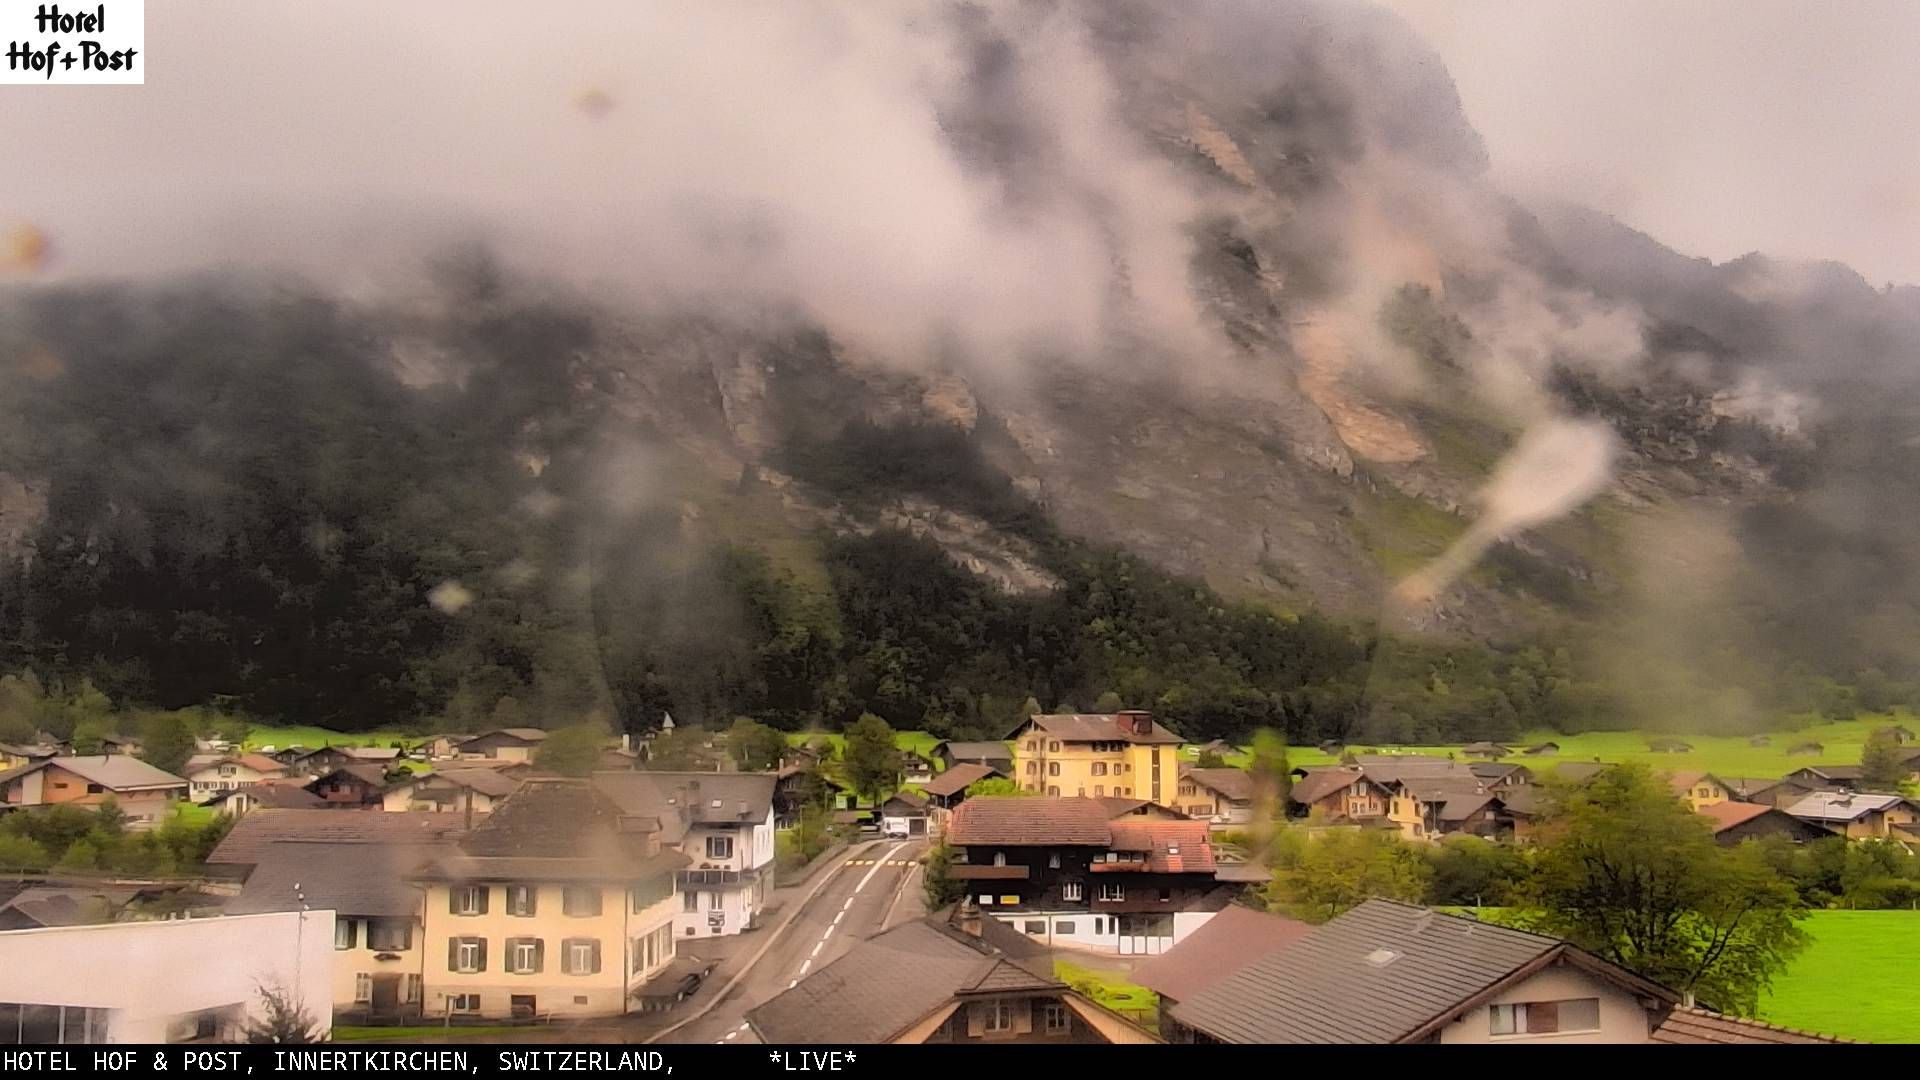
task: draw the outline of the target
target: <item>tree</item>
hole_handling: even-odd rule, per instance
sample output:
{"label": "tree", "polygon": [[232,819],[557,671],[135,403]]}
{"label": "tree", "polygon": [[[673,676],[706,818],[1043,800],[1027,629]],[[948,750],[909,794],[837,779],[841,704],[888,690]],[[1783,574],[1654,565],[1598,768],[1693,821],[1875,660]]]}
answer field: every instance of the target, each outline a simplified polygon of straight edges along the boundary
{"label": "tree", "polygon": [[603,723],[589,721],[552,731],[539,745],[535,752],[534,763],[540,768],[567,776],[587,776],[598,766],[608,738],[608,731]]}
{"label": "tree", "polygon": [[91,718],[76,724],[71,740],[75,754],[81,756],[99,755],[104,752],[104,737],[111,733],[107,722],[103,719]]}
{"label": "tree", "polygon": [[101,864],[102,850],[89,836],[73,842],[61,856],[57,864],[59,869],[81,870],[98,869]]}
{"label": "tree", "polygon": [[1503,906],[1526,877],[1527,867],[1523,854],[1514,846],[1464,834],[1448,835],[1426,848],[1424,854],[1432,871],[1425,902],[1435,905]]}
{"label": "tree", "polygon": [[1807,912],[1797,890],[1770,865],[1763,845],[1717,846],[1708,826],[1642,765],[1612,766],[1585,785],[1554,790],[1542,825],[1533,878],[1504,921],[1561,937],[1670,988],[1691,994],[1720,1011],[1751,1016],[1761,993],[1808,941],[1798,924]]}
{"label": "tree", "polygon": [[782,757],[788,748],[784,733],[743,715],[735,720],[727,735],[728,751],[738,766],[745,771],[764,772],[778,769]]}
{"label": "tree", "polygon": [[1900,744],[1894,732],[1888,729],[1880,729],[1871,733],[1864,744],[1861,761],[1863,783],[1873,789],[1886,792],[1896,792],[1907,779],[1912,770],[1905,761]]}
{"label": "tree", "polygon": [[180,774],[195,749],[194,737],[184,717],[177,712],[149,713],[142,724],[141,737],[141,758],[149,764],[166,772]]}
{"label": "tree", "polygon": [[1125,707],[1122,698],[1116,693],[1110,690],[1101,694],[1093,705],[1093,713],[1108,714],[1120,712]]}
{"label": "tree", "polygon": [[255,987],[261,1001],[260,1016],[246,1024],[246,1042],[253,1044],[308,1044],[323,1041],[324,1033],[296,994],[282,985],[263,982]]}
{"label": "tree", "polygon": [[874,802],[897,786],[899,779],[899,756],[895,746],[893,729],[881,717],[868,713],[861,716],[846,732],[843,762],[847,781],[855,792]]}
{"label": "tree", "polygon": [[923,887],[928,909],[936,911],[960,900],[966,894],[966,883],[952,877],[953,853],[951,846],[943,841],[930,850],[925,860],[923,875]]}
{"label": "tree", "polygon": [[1308,840],[1287,865],[1277,870],[1270,888],[1270,905],[1308,923],[1323,923],[1371,898],[1385,898],[1417,903],[1423,900],[1431,871],[1422,857],[1394,833],[1374,830],[1330,830]]}
{"label": "tree", "polygon": [[1214,750],[1204,750],[1199,753],[1196,763],[1196,768],[1222,768],[1227,767],[1224,757]]}
{"label": "tree", "polygon": [[1038,792],[1021,788],[1014,779],[1003,777],[988,777],[971,783],[964,791],[968,798],[980,796],[1038,796]]}
{"label": "tree", "polygon": [[128,815],[119,807],[116,797],[108,796],[99,805],[95,813],[96,820],[95,829],[109,838],[116,838],[124,834]]}
{"label": "tree", "polygon": [[0,832],[0,870],[13,871],[35,871],[44,870],[50,866],[53,860],[45,848],[33,839],[23,836]]}
{"label": "tree", "polygon": [[245,745],[252,731],[252,725],[246,717],[232,714],[222,714],[215,719],[213,725],[213,733],[236,748]]}
{"label": "tree", "polygon": [[713,768],[715,753],[707,746],[713,738],[699,727],[680,727],[656,735],[645,744],[646,757],[642,767],[653,770],[672,771],[707,770]]}

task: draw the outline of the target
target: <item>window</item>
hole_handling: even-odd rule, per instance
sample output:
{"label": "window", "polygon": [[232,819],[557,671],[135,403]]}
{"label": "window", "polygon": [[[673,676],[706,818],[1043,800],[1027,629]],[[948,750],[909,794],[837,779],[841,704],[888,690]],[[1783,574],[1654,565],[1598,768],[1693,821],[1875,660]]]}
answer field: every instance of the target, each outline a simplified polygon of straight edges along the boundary
{"label": "window", "polygon": [[600,972],[600,943],[594,939],[568,939],[564,944],[564,973],[570,975],[590,975]]}
{"label": "window", "polygon": [[90,783],[86,785],[87,794],[100,794],[106,790],[102,785],[95,783]]}
{"label": "window", "polygon": [[455,915],[468,916],[483,915],[487,913],[489,888],[484,886],[457,886],[450,891],[450,912]]}
{"label": "window", "polygon": [[706,839],[706,854],[709,859],[730,859],[733,854],[734,839],[730,836],[710,835]]}
{"label": "window", "polygon": [[335,926],[335,936],[334,945],[337,950],[346,950],[354,948],[356,944],[356,923],[350,919],[337,919]]}
{"label": "window", "polygon": [[404,980],[404,1003],[419,1004],[423,999],[423,977],[418,974],[407,974]]}
{"label": "window", "polygon": [[478,973],[486,970],[486,942],[484,938],[460,937],[449,940],[449,970],[458,973]]}
{"label": "window", "polygon": [[1025,745],[1025,749],[1029,752],[1033,752],[1038,750],[1039,744],[1038,740],[1028,740]]}
{"label": "window", "polygon": [[388,918],[368,921],[367,940],[368,948],[382,952],[404,951],[410,948],[411,940],[411,924],[409,920]]}
{"label": "window", "polygon": [[1196,791],[1196,786],[1190,783],[1181,783],[1178,788],[1179,795],[1189,797],[1195,796]]}
{"label": "window", "polygon": [[1061,763],[1056,761],[1048,763],[1048,775],[1057,777],[1061,775]]}
{"label": "window", "polygon": [[481,1006],[479,994],[455,994],[448,997],[450,1008],[452,1012],[478,1012]]}
{"label": "window", "polygon": [[1098,888],[1098,899],[1102,901],[1124,901],[1124,886],[1117,883],[1101,883]]}
{"label": "window", "polygon": [[1558,1001],[1501,1004],[1490,1007],[1490,1034],[1497,1035],[1538,1034],[1566,1032],[1586,1032],[1599,1030],[1599,998],[1584,998]]}
{"label": "window", "polygon": [[1083,899],[1084,893],[1082,883],[1077,881],[1070,881],[1061,883],[1061,897],[1063,901],[1077,902]]}
{"label": "window", "polygon": [[529,917],[537,915],[537,888],[527,885],[511,885],[506,887],[506,911],[509,916]]}
{"label": "window", "polygon": [[1025,770],[1029,775],[1036,774],[1038,769],[1038,763],[1033,761],[1028,761],[1025,766]]}
{"label": "window", "polygon": [[1059,869],[1061,866],[1060,856],[1056,853],[1054,853],[1049,856],[1048,868],[1053,869]]}
{"label": "window", "polygon": [[1013,1026],[1012,1003],[1003,1000],[983,1003],[979,1007],[982,1014],[982,1028],[986,1033],[1003,1033],[1010,1032]]}
{"label": "window", "polygon": [[707,893],[709,899],[708,908],[711,911],[718,911],[723,909],[724,893],[717,890]]}
{"label": "window", "polygon": [[1024,923],[1024,931],[1029,934],[1038,935],[1044,935],[1047,931],[1047,926],[1045,920],[1026,920]]}
{"label": "window", "polygon": [[534,938],[509,938],[506,944],[506,966],[509,974],[538,974],[542,969],[543,954],[542,941]]}
{"label": "window", "polygon": [[1044,1029],[1047,1035],[1059,1035],[1068,1033],[1070,1026],[1067,1007],[1063,1004],[1055,1003],[1043,1005]]}
{"label": "window", "polygon": [[1094,922],[1094,935],[1099,936],[1105,934],[1105,919],[1102,917],[1095,917]]}
{"label": "window", "polygon": [[1051,740],[1048,745],[1049,752],[1059,752],[1061,749],[1061,743],[1057,740]]}
{"label": "window", "polygon": [[1020,895],[1003,894],[998,897],[1000,905],[1018,905],[1021,901]]}
{"label": "window", "polygon": [[699,909],[699,899],[700,893],[696,891],[683,892],[683,911],[688,912],[697,912]]}
{"label": "window", "polygon": [[1049,786],[1047,790],[1050,797],[1059,797],[1061,790],[1058,786]]}
{"label": "window", "polygon": [[1091,775],[1098,776],[1102,776],[1107,775],[1107,764],[1103,762],[1094,762],[1091,767]]}
{"label": "window", "polygon": [[1158,898],[1161,903],[1170,902],[1172,898],[1172,890],[1167,887],[1161,887],[1158,891]]}
{"label": "window", "polygon": [[1062,935],[1071,935],[1075,933],[1076,926],[1075,922],[1068,920],[1055,922],[1055,933]]}
{"label": "window", "polygon": [[596,887],[568,887],[563,890],[563,911],[565,915],[573,917],[589,917],[601,915],[602,891]]}
{"label": "window", "polygon": [[1095,797],[1103,797],[1105,793],[1104,785],[1095,785],[1094,790]]}
{"label": "window", "polygon": [[355,977],[355,993],[354,1002],[359,1003],[372,1003],[372,975],[368,973],[358,973]]}

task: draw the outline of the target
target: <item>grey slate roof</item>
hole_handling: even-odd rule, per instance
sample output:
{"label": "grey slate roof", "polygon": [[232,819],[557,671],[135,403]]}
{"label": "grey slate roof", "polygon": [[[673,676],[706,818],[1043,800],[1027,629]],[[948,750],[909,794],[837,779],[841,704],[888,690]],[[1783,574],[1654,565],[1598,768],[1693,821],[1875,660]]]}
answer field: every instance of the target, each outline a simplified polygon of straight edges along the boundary
{"label": "grey slate roof", "polygon": [[956,762],[977,762],[1012,761],[1012,751],[1005,742],[993,741],[960,742],[950,741],[942,744]]}
{"label": "grey slate roof", "polygon": [[1616,979],[1671,1000],[1673,995],[1554,939],[1386,900],[1369,900],[1279,951],[1264,956],[1171,1008],[1174,1018],[1222,1041],[1242,1043],[1393,1043],[1406,1038],[1533,963],[1546,961],[1556,953],[1611,971]]}
{"label": "grey slate roof", "polygon": [[855,946],[851,951],[745,1015],[764,1040],[776,1044],[849,1044],[882,1042],[962,993],[974,991],[1066,988],[1052,975],[1045,950],[990,916],[981,916],[981,937],[973,940],[948,922],[950,914],[943,912],[893,928]]}
{"label": "grey slate roof", "polygon": [[406,883],[405,877],[423,862],[451,848],[450,843],[311,842],[285,839],[268,845],[238,895],[226,905],[225,914],[250,914],[301,910],[300,894],[304,894],[309,910],[334,910],[343,916],[372,917],[409,917],[419,913],[420,892]]}
{"label": "grey slate roof", "polygon": [[774,773],[721,773],[642,770],[612,770],[593,773],[592,786],[612,801],[623,815],[660,819],[665,843],[678,843],[688,823],[717,824],[763,821],[770,812],[777,779]]}
{"label": "grey slate roof", "polygon": [[996,771],[987,765],[965,762],[961,762],[944,771],[922,786],[924,791],[929,795],[945,797],[957,794],[973,783],[996,775]]}
{"label": "grey slate roof", "polygon": [[1298,941],[1313,931],[1311,926],[1300,921],[1231,904],[1167,951],[1135,964],[1129,980],[1173,1001],[1185,1000],[1258,959]]}
{"label": "grey slate roof", "polygon": [[285,839],[314,841],[425,842],[459,833],[465,826],[464,816],[457,813],[391,813],[342,809],[262,809],[244,815],[208,857],[209,865],[248,866],[256,864],[274,842]]}

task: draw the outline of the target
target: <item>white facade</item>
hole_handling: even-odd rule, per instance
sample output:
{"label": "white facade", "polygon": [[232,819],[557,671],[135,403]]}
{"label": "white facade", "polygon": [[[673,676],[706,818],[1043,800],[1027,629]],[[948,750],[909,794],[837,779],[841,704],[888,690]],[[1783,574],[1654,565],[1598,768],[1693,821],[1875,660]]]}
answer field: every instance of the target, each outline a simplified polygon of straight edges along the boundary
{"label": "white facade", "polygon": [[223,761],[209,764],[188,772],[191,801],[197,804],[207,803],[223,792],[251,786],[280,773],[266,774],[237,761]]}
{"label": "white facade", "polygon": [[765,907],[772,885],[775,838],[774,815],[770,809],[765,819],[749,827],[692,824],[678,847],[692,862],[680,875],[681,907],[675,918],[675,935],[681,938],[733,935],[745,931]]}
{"label": "white facade", "polygon": [[[1650,1034],[1649,1015],[1632,994],[1609,982],[1565,964],[1545,969],[1497,995],[1492,1001],[1471,1010],[1439,1031],[1440,1043],[1646,1043]],[[1551,1006],[1549,1031],[1532,1031],[1527,1028],[1541,1026],[1537,1019],[1529,1025],[1526,1006],[1530,1004]]]}
{"label": "white facade", "polygon": [[261,1016],[260,985],[281,987],[300,1003],[319,1029],[330,1032],[335,918],[330,910],[0,932],[0,1044],[29,1040],[102,1043],[165,1043],[202,1037],[240,1042],[245,1024]]}
{"label": "white facade", "polygon": [[[1177,912],[1160,914],[1155,918],[1170,918],[1170,924],[1158,924],[1171,933],[1142,933],[1144,916],[1129,916],[1082,911],[1023,912],[991,912],[995,917],[1039,943],[1059,947],[1084,949],[1114,955],[1156,955],[1178,944],[1213,917],[1215,912]],[[988,893],[980,892],[974,900],[993,899]]]}

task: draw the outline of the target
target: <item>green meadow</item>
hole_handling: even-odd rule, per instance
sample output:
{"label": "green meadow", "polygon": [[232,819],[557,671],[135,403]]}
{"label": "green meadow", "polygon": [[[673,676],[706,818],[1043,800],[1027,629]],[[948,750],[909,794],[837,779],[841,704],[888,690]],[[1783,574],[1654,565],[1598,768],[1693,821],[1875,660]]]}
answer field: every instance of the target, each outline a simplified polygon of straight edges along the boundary
{"label": "green meadow", "polygon": [[1920,993],[1916,992],[1913,976],[1914,956],[1920,952],[1920,912],[1891,910],[1871,911],[1831,911],[1815,911],[1803,925],[1814,941],[1761,1001],[1761,1018],[1777,1024],[1864,1041],[1920,1044]]}

